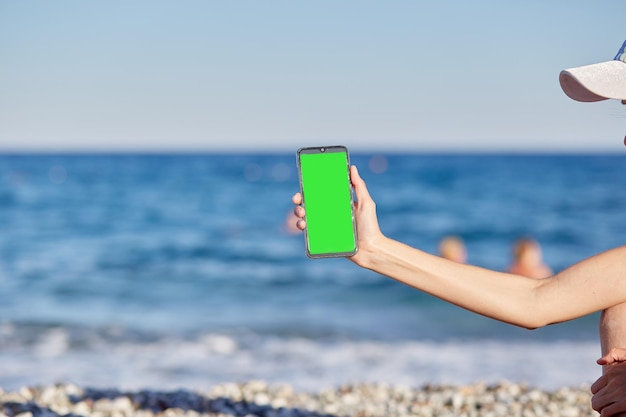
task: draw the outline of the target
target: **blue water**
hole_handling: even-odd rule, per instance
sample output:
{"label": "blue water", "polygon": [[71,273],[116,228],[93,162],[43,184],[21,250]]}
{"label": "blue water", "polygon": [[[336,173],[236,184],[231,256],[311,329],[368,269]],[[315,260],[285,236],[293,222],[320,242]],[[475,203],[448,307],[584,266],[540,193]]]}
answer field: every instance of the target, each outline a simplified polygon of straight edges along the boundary
{"label": "blue water", "polygon": [[[135,388],[203,388],[221,382],[263,379],[311,390],[360,380],[417,385],[428,382],[464,383],[508,379],[549,387],[593,382],[598,375],[597,314],[535,331],[515,328],[465,311],[340,259],[310,260],[304,255],[303,236],[288,230],[291,196],[298,188],[294,154],[258,155],[0,155],[0,387],[7,389],[63,381],[92,386]],[[468,247],[470,263],[503,271],[508,266],[512,241],[525,234],[541,241],[546,262],[556,271],[593,254],[622,244],[626,229],[626,160],[621,156],[427,155],[378,155],[352,154],[377,203],[381,228],[389,236],[434,253],[439,239],[451,233],[462,236]]]}

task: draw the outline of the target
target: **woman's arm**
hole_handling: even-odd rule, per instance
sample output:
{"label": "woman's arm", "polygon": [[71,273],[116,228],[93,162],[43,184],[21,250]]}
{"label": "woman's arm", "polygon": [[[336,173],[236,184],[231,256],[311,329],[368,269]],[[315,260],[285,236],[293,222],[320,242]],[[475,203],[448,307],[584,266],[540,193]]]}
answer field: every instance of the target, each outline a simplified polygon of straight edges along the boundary
{"label": "woman's arm", "polygon": [[626,282],[622,279],[626,256],[625,248],[614,249],[583,261],[550,278],[539,280],[457,263],[418,250],[383,236],[363,246],[359,246],[360,256],[357,263],[362,266],[477,313],[505,322],[527,328],[535,328],[580,317],[626,301]]}
{"label": "woman's arm", "polygon": [[[501,321],[527,328],[535,328],[580,317],[618,304],[626,301],[626,280],[622,279],[626,263],[626,247],[615,249],[587,259],[548,279],[539,280],[457,263],[427,253],[386,237],[379,229],[374,202],[369,194],[365,183],[359,175],[356,167],[351,167],[351,177],[357,200],[355,207],[359,252],[350,259],[360,266],[372,270],[464,308]],[[295,212],[298,217],[304,217],[303,207],[297,207]],[[295,204],[301,204],[301,197],[297,193],[293,200]],[[304,221],[300,220],[297,226],[302,229],[306,226]]]}

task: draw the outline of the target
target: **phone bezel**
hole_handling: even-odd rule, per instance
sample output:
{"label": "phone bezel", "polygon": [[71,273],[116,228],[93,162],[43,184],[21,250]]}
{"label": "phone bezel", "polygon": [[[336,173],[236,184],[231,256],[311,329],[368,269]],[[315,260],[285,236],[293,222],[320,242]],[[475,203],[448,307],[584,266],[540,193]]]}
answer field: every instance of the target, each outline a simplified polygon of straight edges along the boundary
{"label": "phone bezel", "polygon": [[[301,164],[300,158],[302,154],[327,154],[335,152],[341,152],[346,154],[346,173],[348,177],[348,183],[350,195],[350,205],[352,225],[352,229],[354,240],[354,249],[347,252],[335,252],[315,254],[311,253],[309,248],[308,227],[304,228],[305,250],[306,256],[312,259],[340,257],[349,257],[355,255],[358,251],[357,226],[356,228],[354,205],[354,191],[350,179],[350,155],[347,147],[342,145],[306,147],[298,149],[296,154],[300,192],[302,197],[302,206],[306,209],[306,196],[304,192]],[[306,214],[305,219],[306,222]]]}

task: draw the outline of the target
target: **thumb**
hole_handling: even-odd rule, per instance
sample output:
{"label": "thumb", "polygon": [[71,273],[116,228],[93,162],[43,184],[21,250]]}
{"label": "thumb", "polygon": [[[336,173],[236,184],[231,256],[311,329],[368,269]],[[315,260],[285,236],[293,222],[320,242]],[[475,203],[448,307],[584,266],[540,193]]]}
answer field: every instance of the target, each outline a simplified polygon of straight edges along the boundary
{"label": "thumb", "polygon": [[361,178],[357,168],[354,164],[350,168],[350,179],[355,191],[357,201],[372,200],[368,190],[364,180]]}

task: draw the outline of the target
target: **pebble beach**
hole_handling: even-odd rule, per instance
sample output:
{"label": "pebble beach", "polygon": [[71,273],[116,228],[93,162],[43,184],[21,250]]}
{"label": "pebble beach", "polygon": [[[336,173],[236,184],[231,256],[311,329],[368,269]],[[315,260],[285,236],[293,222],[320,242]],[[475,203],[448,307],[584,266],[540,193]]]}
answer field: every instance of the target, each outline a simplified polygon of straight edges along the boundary
{"label": "pebble beach", "polygon": [[465,386],[443,385],[426,385],[414,388],[381,384],[354,384],[311,392],[298,392],[288,385],[274,385],[258,380],[241,383],[218,384],[205,392],[186,390],[160,391],[150,390],[124,391],[113,389],[90,389],[71,384],[59,384],[37,387],[24,387],[15,391],[0,391],[0,415],[11,417],[152,417],[205,416],[210,417],[391,417],[422,416],[427,417],[462,416],[508,417],[513,416],[536,417],[577,417],[598,415],[590,406],[589,386],[566,387],[548,391],[521,384],[506,382],[491,385],[479,382]]}

